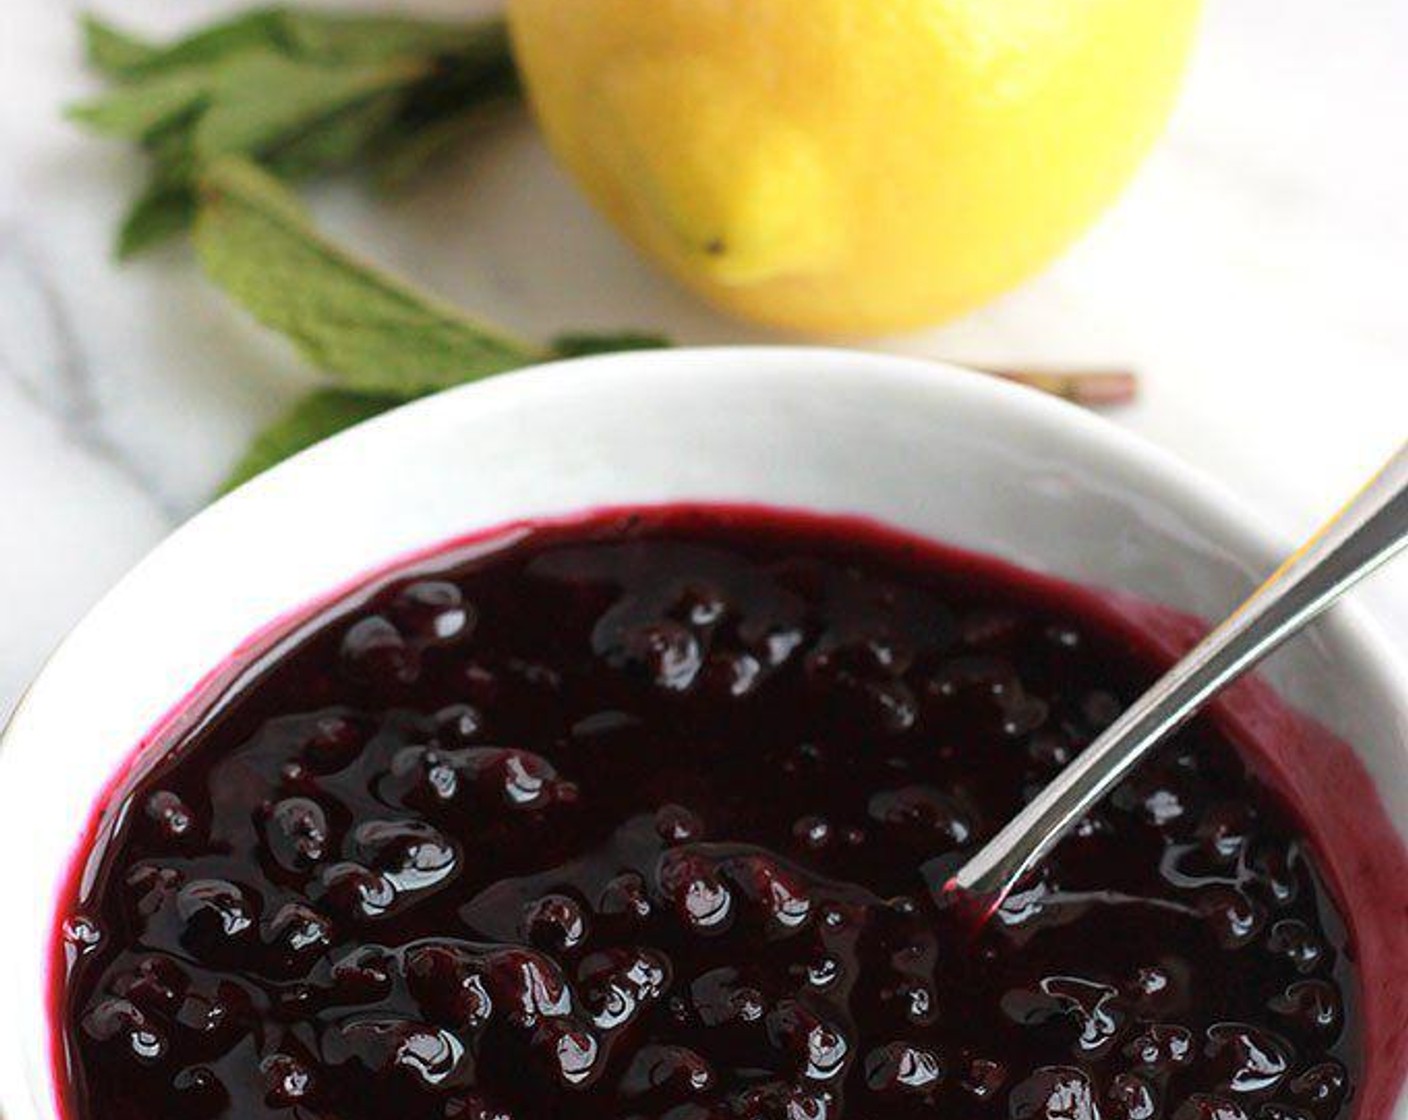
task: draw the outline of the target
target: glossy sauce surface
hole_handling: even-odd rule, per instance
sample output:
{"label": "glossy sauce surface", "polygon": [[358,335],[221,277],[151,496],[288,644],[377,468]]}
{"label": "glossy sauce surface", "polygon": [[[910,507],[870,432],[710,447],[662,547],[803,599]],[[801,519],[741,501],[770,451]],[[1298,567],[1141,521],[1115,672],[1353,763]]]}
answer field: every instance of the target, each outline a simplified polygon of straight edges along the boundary
{"label": "glossy sauce surface", "polygon": [[1348,1114],[1361,1067],[1357,982],[1343,927],[1296,824],[1211,727],[1195,724],[1079,828],[974,943],[931,903],[931,891],[1157,674],[1148,650],[1012,573],[815,519],[686,509],[547,527],[415,564],[322,611],[277,645],[124,791],[123,810],[95,850],[65,917],[60,1019],[71,1120],[296,1117],[305,1120],[481,1120],[554,1116],[883,1120],[934,1115],[1082,1120],[1327,1120]]}

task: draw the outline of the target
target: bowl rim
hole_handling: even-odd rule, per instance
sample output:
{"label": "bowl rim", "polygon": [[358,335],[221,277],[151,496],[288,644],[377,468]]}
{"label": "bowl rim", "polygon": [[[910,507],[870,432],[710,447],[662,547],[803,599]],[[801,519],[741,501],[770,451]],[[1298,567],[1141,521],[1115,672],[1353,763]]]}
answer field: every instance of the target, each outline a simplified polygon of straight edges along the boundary
{"label": "bowl rim", "polygon": [[[109,599],[133,583],[157,553],[217,522],[224,509],[260,500],[261,495],[353,443],[415,425],[448,407],[520,392],[561,379],[575,381],[617,367],[664,378],[673,374],[660,365],[678,365],[697,375],[721,360],[758,366],[786,366],[807,358],[830,364],[853,364],[853,373],[947,382],[947,389],[984,396],[1028,421],[1065,426],[1088,438],[1092,449],[1139,464],[1197,505],[1223,527],[1245,539],[1238,544],[1264,554],[1267,576],[1293,548],[1289,535],[1278,531],[1233,487],[1166,448],[1096,412],[1053,395],[949,361],[829,345],[751,344],[669,347],[558,359],[461,384],[406,402],[341,431],[293,455],[214,500],[164,536],[117,579],[54,644],[18,698],[0,732],[0,765],[9,733],[41,678],[71,639]],[[1394,693],[1408,706],[1408,652],[1402,653],[1351,593],[1326,615],[1349,640],[1362,644]],[[373,558],[372,567],[397,558]]]}
{"label": "bowl rim", "polygon": [[[606,381],[693,375],[728,369],[760,375],[808,362],[828,377],[873,378],[878,391],[916,384],[1008,411],[1012,420],[1037,428],[1061,429],[1082,439],[1093,463],[1136,466],[1170,498],[1196,510],[1204,525],[1230,542],[1239,561],[1263,566],[1267,574],[1289,550],[1283,536],[1270,529],[1265,519],[1227,485],[1147,439],[1068,401],[946,362],[828,346],[765,345],[692,347],[626,352],[554,361],[452,388],[403,405],[351,427],[282,462],[206,507],[163,538],[100,597],[49,653],[0,730],[0,796],[4,793],[9,747],[27,731],[36,691],[77,635],[99,624],[107,602],[130,593],[153,563],[199,535],[219,533],[229,511],[267,501],[266,496],[297,485],[308,471],[370,441],[380,444],[414,437],[420,425],[449,418],[456,410],[481,411],[502,398],[572,386],[593,378]],[[1336,642],[1354,651],[1376,689],[1408,718],[1408,662],[1357,602],[1340,602],[1326,622]],[[10,1053],[0,1054],[0,1110],[12,1108],[11,1120],[50,1120],[58,1114],[52,1097],[54,1069],[35,1070],[29,1035],[36,1020],[26,1017],[24,1027],[3,1039]],[[354,571],[378,570],[398,558],[379,554],[357,558]],[[114,747],[114,770],[121,762],[133,744]],[[49,1090],[43,1103],[35,1102],[36,1078]],[[248,632],[255,635],[269,619],[251,619]]]}

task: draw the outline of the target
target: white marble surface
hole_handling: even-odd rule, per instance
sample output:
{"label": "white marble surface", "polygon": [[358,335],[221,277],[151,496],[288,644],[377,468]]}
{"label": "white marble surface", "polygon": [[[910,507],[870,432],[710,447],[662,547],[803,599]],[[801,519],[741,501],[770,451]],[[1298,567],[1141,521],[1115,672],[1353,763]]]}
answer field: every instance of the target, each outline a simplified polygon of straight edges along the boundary
{"label": "white marble surface", "polygon": [[[1404,310],[1408,183],[1408,7],[1396,0],[1213,0],[1186,96],[1167,139],[1121,204],[1078,248],[1043,277],[982,313],[944,329],[875,346],[978,363],[1133,364],[1145,378],[1144,400],[1116,419],[1218,476],[1258,506],[1289,537],[1305,532],[1408,433],[1408,314]],[[281,344],[248,325],[199,279],[187,252],[174,248],[119,270],[107,256],[113,227],[141,172],[133,155],[76,133],[58,118],[60,104],[94,88],[78,61],[74,0],[4,0],[0,14],[0,719],[54,642],[123,571],[202,502],[253,431],[310,381],[308,373]],[[413,193],[386,205],[347,185],[323,191],[315,205],[331,227],[451,298],[526,331],[618,325],[664,329],[686,342],[748,341],[759,336],[709,313],[662,281],[621,246],[552,166],[528,125],[520,121]],[[106,0],[95,7],[136,27],[166,33],[241,4],[238,0]],[[1408,648],[1408,565],[1384,576],[1362,596],[1402,648]],[[423,0],[400,7],[445,15],[491,5],[470,0]]]}

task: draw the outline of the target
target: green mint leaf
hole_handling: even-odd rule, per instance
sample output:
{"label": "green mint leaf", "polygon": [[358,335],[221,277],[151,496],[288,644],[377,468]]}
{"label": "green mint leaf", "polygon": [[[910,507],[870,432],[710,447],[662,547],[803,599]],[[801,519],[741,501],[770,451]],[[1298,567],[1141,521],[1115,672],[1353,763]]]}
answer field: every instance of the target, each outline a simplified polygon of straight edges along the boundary
{"label": "green mint leaf", "polygon": [[137,141],[147,141],[160,132],[196,115],[209,102],[210,84],[199,75],[180,73],[148,80],[95,99],[70,106],[66,111],[69,118],[105,134]]}
{"label": "green mint leaf", "polygon": [[107,96],[72,107],[69,115],[92,128],[142,144],[156,160],[155,182],[134,205],[119,238],[119,255],[129,256],[188,225],[196,180],[202,167],[225,155],[243,155],[283,178],[294,180],[368,160],[381,164],[387,180],[407,175],[451,141],[483,102],[500,104],[519,93],[504,21],[490,20],[457,25],[396,17],[331,15],[275,6],[256,9],[213,25],[168,46],[153,45],[90,16],[83,24],[91,60],[124,85]]}
{"label": "green mint leaf", "polygon": [[455,309],[365,264],[318,235],[296,200],[279,182],[244,160],[227,159],[212,167],[203,177],[195,231],[195,247],[208,274],[263,324],[286,335],[313,363],[336,376],[344,388],[405,398],[537,362],[547,355],[542,350],[472,321]]}
{"label": "green mint leaf", "polygon": [[425,73],[425,63],[403,59],[362,66],[328,66],[300,61],[262,50],[227,60],[212,71],[210,105],[194,128],[194,149],[199,159],[210,160],[228,154],[257,154],[267,147],[287,141],[290,135],[306,134],[324,120],[365,101],[409,85]]}
{"label": "green mint leaf", "polygon": [[579,357],[628,351],[668,348],[673,344],[665,337],[654,334],[634,332],[616,332],[604,334],[578,333],[564,334],[553,340],[552,348],[555,355],[564,358]]}
{"label": "green mint leaf", "polygon": [[90,65],[114,80],[124,80],[139,76],[162,52],[159,48],[119,29],[92,14],[86,14],[81,17],[81,27],[86,57]]}
{"label": "green mint leaf", "polygon": [[195,218],[196,202],[194,192],[188,184],[172,183],[157,180],[135,201],[125,217],[119,233],[116,256],[124,261],[170,238],[189,231]]}
{"label": "green mint leaf", "polygon": [[397,406],[402,400],[333,389],[314,391],[296,403],[282,416],[255,438],[248,450],[223,483],[220,492],[225,493],[297,453],[356,424]]}
{"label": "green mint leaf", "polygon": [[282,8],[258,8],[211,25],[168,45],[153,46],[91,16],[85,19],[85,31],[89,59],[102,71],[121,80],[143,79],[178,71],[197,70],[252,49],[285,49],[287,38],[285,27],[286,14]]}
{"label": "green mint leaf", "polygon": [[167,46],[148,68],[162,71],[199,68],[224,61],[251,50],[282,49],[286,41],[285,25],[287,14],[281,7],[251,9],[206,27]]}
{"label": "green mint leaf", "polygon": [[301,129],[293,130],[263,148],[257,161],[268,170],[282,178],[294,180],[307,178],[322,172],[351,166],[375,151],[395,129],[395,123],[404,100],[399,90],[374,97],[332,114]]}
{"label": "green mint leaf", "polygon": [[383,61],[398,57],[455,58],[458,65],[491,64],[511,54],[506,23],[501,19],[490,19],[469,23],[453,23],[393,16],[332,14],[290,10],[284,12],[284,40],[290,53],[313,59],[338,63]]}
{"label": "green mint leaf", "polygon": [[485,132],[502,120],[509,108],[517,103],[516,98],[506,95],[486,95],[482,101],[440,117],[429,116],[424,122],[413,126],[408,123],[397,129],[388,130],[373,155],[377,185],[387,192],[399,191],[431,165],[444,158],[466,141]]}
{"label": "green mint leaf", "polygon": [[252,50],[272,50],[292,57],[333,64],[378,62],[407,56],[460,59],[465,65],[509,56],[507,26],[501,18],[465,23],[451,23],[392,16],[367,16],[304,11],[282,6],[268,6],[252,9],[213,24],[163,47],[150,44],[94,16],[84,16],[83,27],[88,59],[97,69],[118,80],[131,80],[174,71],[201,68]]}

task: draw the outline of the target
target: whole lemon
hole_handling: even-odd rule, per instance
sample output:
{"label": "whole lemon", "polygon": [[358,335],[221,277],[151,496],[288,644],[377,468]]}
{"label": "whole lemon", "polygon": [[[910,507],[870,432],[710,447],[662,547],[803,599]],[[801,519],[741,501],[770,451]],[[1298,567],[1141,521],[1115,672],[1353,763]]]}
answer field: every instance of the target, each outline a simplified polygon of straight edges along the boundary
{"label": "whole lemon", "polygon": [[740,316],[778,326],[826,332],[878,331],[929,324],[955,315],[1018,283],[1066,247],[1117,194],[1157,135],[1170,109],[1193,34],[1199,0],[509,0],[509,20],[520,67],[551,146],[600,207],[640,248],[713,303]]}

